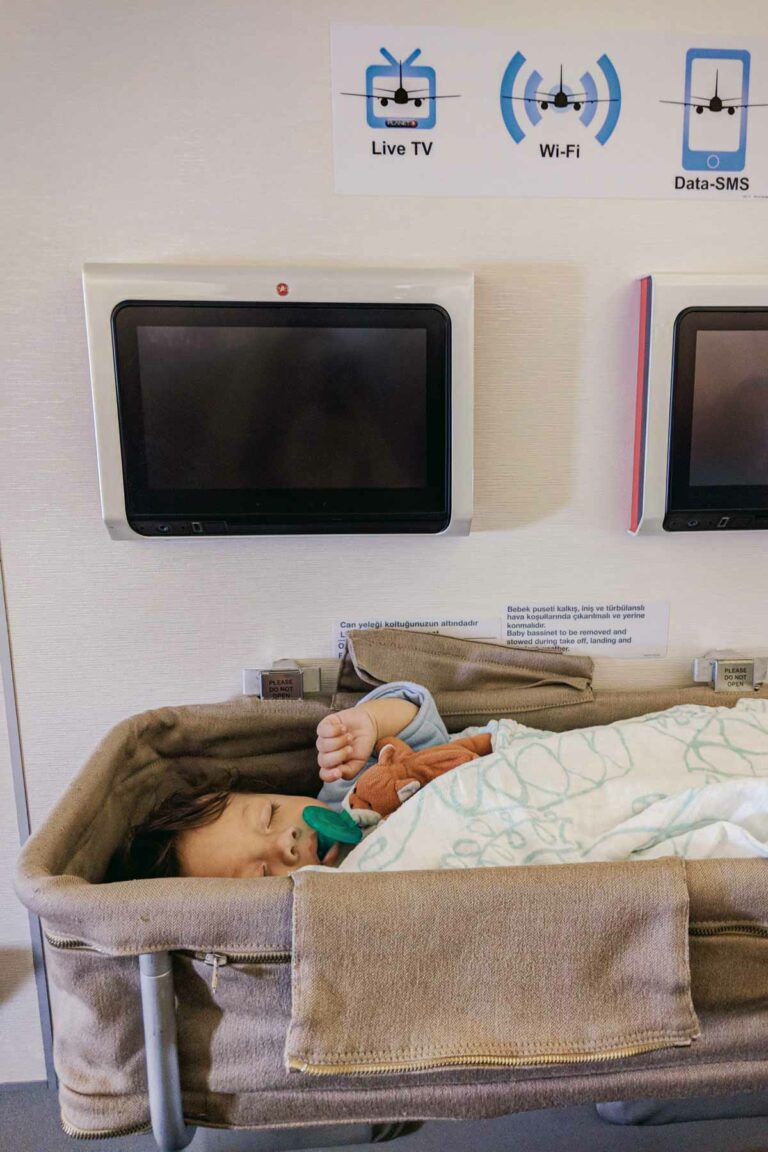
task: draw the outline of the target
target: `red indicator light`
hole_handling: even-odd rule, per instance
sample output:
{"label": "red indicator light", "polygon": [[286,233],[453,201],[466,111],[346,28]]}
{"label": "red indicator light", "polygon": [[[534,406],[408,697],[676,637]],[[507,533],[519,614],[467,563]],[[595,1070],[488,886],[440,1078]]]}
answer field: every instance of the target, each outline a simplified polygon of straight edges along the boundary
{"label": "red indicator light", "polygon": [[287,283],[281,282],[276,285],[276,291],[278,295],[283,297],[288,295],[289,291],[289,287]]}

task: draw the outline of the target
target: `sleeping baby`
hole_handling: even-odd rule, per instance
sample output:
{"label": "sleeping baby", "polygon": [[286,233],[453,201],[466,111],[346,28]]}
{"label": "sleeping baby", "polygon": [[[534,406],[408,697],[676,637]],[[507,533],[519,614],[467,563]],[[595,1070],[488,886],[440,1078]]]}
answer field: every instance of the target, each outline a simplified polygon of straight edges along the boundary
{"label": "sleeping baby", "polygon": [[[150,814],[132,829],[128,844],[113,858],[108,879],[156,878],[165,876],[242,877],[283,876],[308,865],[336,866],[346,849],[311,827],[305,818],[306,809],[342,810],[344,799],[364,770],[375,763],[372,753],[377,740],[398,735],[416,750],[433,746],[449,738],[429,692],[415,684],[390,684],[373,691],[354,708],[335,713],[321,721],[317,733],[318,760],[323,787],[318,798],[256,791],[257,782],[230,769],[197,776],[175,772],[166,774],[163,795]],[[359,822],[369,826],[370,817]]]}
{"label": "sleeping baby", "polygon": [[[317,798],[255,792],[253,780],[183,781],[136,830],[117,870],[121,878],[168,875],[244,877],[283,876],[305,866],[331,866],[350,871],[457,868],[676,856],[768,856],[768,698],[739,700],[734,708],[685,705],[608,725],[561,733],[543,732],[503,718],[450,737],[427,689],[404,681],[379,687],[352,708],[329,715],[318,725],[316,742],[322,787]],[[366,834],[333,840],[333,811],[362,826]],[[385,778],[374,805],[361,794],[379,772]],[[381,769],[403,753],[411,766],[407,773]],[[437,748],[449,742],[454,755]]]}

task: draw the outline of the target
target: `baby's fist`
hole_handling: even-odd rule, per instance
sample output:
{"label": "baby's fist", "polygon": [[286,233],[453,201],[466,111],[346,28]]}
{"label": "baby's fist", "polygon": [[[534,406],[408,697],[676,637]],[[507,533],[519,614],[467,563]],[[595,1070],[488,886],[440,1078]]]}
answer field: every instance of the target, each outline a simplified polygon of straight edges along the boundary
{"label": "baby's fist", "polygon": [[316,745],[321,779],[326,783],[339,779],[352,779],[364,766],[370,757],[377,738],[377,730],[374,718],[363,705],[331,714],[318,724]]}

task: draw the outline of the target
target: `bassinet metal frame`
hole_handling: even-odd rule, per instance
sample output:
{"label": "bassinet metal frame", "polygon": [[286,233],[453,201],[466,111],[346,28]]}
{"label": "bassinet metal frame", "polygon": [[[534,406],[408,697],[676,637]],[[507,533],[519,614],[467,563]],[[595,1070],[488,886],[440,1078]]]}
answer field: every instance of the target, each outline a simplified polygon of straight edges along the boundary
{"label": "bassinet metal frame", "polygon": [[169,952],[165,951],[139,955],[140,982],[145,1043],[149,1104],[153,1135],[161,1152],[175,1152],[188,1146],[194,1137],[197,1129],[184,1124],[178,1056],[177,1035],[172,962]]}
{"label": "bassinet metal frame", "polygon": [[[178,1054],[175,994],[171,953],[164,951],[139,955],[140,982],[150,1116],[154,1138],[160,1152],[175,1152],[189,1146],[198,1129],[184,1122]],[[393,1141],[420,1128],[421,1121],[393,1121],[371,1125],[369,1140],[374,1143]]]}

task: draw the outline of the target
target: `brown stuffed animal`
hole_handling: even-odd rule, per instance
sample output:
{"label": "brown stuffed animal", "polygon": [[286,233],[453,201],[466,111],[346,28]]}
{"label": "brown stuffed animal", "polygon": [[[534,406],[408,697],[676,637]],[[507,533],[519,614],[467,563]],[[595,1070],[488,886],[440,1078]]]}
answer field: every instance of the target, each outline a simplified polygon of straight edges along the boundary
{"label": "brown stuffed animal", "polygon": [[350,809],[370,810],[385,818],[398,809],[403,802],[428,782],[458,766],[489,754],[492,750],[490,734],[484,733],[463,738],[416,752],[400,739],[393,737],[380,740],[375,748],[378,754],[378,762],[362,774],[347,797]]}

